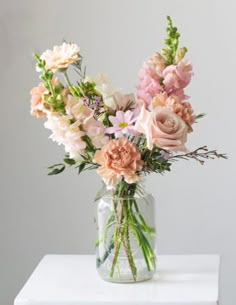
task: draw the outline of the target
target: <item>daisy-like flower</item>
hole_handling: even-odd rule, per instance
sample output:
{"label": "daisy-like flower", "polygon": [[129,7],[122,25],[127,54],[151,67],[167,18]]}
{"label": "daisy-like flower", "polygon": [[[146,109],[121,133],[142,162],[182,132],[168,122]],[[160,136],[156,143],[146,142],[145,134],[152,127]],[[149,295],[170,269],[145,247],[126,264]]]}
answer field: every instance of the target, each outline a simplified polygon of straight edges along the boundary
{"label": "daisy-like flower", "polygon": [[135,135],[136,133],[134,130],[134,123],[136,120],[136,118],[134,118],[134,113],[131,111],[129,110],[125,112],[121,111],[117,111],[116,114],[116,116],[109,116],[109,119],[113,126],[106,129],[106,133],[111,134],[113,134],[114,133],[116,137],[118,137],[124,134]]}
{"label": "daisy-like flower", "polygon": [[80,49],[76,44],[72,43],[65,43],[65,42],[60,46],[55,46],[54,45],[53,50],[47,50],[39,57],[43,60],[45,60],[46,64],[46,69],[48,69],[55,73],[57,70],[61,69],[66,68],[72,63],[78,61],[81,57],[79,53]]}

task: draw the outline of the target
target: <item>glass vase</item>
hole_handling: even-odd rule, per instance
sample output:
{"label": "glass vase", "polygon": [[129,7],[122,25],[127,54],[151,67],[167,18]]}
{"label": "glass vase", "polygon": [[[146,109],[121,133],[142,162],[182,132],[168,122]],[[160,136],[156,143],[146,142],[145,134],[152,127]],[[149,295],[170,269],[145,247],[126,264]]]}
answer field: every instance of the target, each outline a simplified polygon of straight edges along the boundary
{"label": "glass vase", "polygon": [[126,184],[123,180],[117,187],[107,187],[105,184],[96,196],[97,212],[97,220],[98,238],[96,244],[96,259],[98,272],[103,280],[119,283],[137,282],[151,279],[155,271],[155,254],[154,250],[155,242],[155,237],[154,200],[153,196],[145,191],[143,186],[139,184]]}

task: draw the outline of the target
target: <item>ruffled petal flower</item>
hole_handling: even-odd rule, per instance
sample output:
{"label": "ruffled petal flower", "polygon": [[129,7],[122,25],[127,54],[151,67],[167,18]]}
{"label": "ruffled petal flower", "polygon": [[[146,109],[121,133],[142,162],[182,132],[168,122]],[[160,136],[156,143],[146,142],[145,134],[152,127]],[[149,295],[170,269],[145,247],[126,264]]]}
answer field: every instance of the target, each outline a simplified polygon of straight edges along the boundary
{"label": "ruffled petal flower", "polygon": [[189,83],[191,79],[192,74],[192,66],[190,62],[184,59],[183,59],[176,65],[172,65],[168,66],[164,69],[163,74],[165,89],[167,92],[171,92],[171,91],[185,88]]}
{"label": "ruffled petal flower", "polygon": [[116,185],[120,182],[122,178],[128,183],[134,183],[138,181],[140,177],[135,173],[141,170],[143,162],[142,162],[140,153],[138,151],[135,145],[130,142],[127,138],[124,137],[118,140],[111,140],[100,149],[102,150],[97,150],[92,161],[100,165],[97,171],[107,185]]}
{"label": "ruffled petal flower", "polygon": [[[43,61],[44,59],[46,63],[46,69],[48,69],[54,72],[54,73],[60,69],[65,69],[72,63],[78,61],[81,57],[79,53],[80,49],[76,44],[72,43],[65,43],[65,42],[60,46],[55,46],[54,45],[53,50],[48,50],[43,53],[40,57]],[[40,69],[36,69],[39,70],[40,72]]]}

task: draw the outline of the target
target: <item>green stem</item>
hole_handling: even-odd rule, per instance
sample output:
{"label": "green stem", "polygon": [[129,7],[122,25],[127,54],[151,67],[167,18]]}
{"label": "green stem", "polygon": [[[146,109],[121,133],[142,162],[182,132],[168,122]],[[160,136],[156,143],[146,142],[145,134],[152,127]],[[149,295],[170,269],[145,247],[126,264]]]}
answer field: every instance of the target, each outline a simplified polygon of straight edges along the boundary
{"label": "green stem", "polygon": [[137,275],[137,268],[136,268],[134,260],[130,243],[129,232],[129,217],[127,212],[126,210],[125,221],[125,227],[124,234],[125,236],[124,243],[126,246],[126,251],[129,262],[129,263],[131,270],[134,281],[136,281]]}
{"label": "green stem", "polygon": [[120,204],[121,206],[120,214],[120,218],[119,220],[118,214],[116,210],[116,205],[114,200],[113,199],[114,212],[116,216],[116,232],[114,236],[115,240],[115,248],[114,255],[110,276],[112,278],[114,274],[114,272],[118,259],[121,243],[122,242],[128,261],[134,281],[136,281],[137,273],[137,269],[135,265],[130,245],[129,236],[129,230],[128,223],[127,210],[126,212],[127,207],[127,203],[122,199]]}
{"label": "green stem", "polygon": [[117,262],[120,249],[121,243],[121,238],[120,234],[121,230],[121,226],[123,210],[123,205],[121,205],[120,220],[116,209],[117,203],[116,205],[115,201],[113,197],[113,207],[116,220],[116,230],[114,234],[114,241],[115,247],[114,252],[114,256],[111,269],[110,276],[112,278],[114,274],[114,272]]}
{"label": "green stem", "polygon": [[151,246],[148,240],[143,232],[142,228],[139,223],[133,212],[131,212],[130,215],[130,223],[132,230],[133,233],[137,241],[137,242],[143,253],[146,264],[149,271],[154,271],[155,269],[155,255]]}
{"label": "green stem", "polygon": [[69,87],[72,86],[72,85],[69,79],[68,75],[66,71],[63,72],[64,76],[64,77]]}
{"label": "green stem", "polygon": [[73,86],[69,79],[68,75],[66,71],[63,72],[65,80],[67,84],[72,95],[76,98],[80,98],[80,93],[77,89],[76,86]]}

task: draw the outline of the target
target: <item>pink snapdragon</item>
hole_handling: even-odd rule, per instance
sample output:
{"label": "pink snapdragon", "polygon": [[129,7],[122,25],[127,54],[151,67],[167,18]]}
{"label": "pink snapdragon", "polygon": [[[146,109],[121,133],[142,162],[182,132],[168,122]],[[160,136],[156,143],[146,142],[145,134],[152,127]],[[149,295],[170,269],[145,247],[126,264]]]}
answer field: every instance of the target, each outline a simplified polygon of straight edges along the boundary
{"label": "pink snapdragon", "polygon": [[138,75],[139,75],[140,82],[138,86],[136,86],[137,92],[137,97],[145,102],[147,108],[150,105],[151,101],[154,96],[162,91],[162,87],[160,83],[160,78],[158,74],[151,68],[146,64],[144,64],[142,68],[140,70]]}
{"label": "pink snapdragon", "polygon": [[46,129],[51,129],[52,133],[49,138],[56,142],[60,145],[64,145],[66,152],[70,154],[70,158],[72,158],[76,160],[80,160],[81,158],[80,154],[84,153],[86,146],[85,142],[84,142],[81,137],[86,134],[80,130],[79,126],[76,122],[72,124],[71,123],[72,116],[68,115],[61,115],[57,113],[52,113],[48,115],[47,120],[44,125]]}
{"label": "pink snapdragon", "polygon": [[134,126],[133,126],[136,119],[135,117],[134,119],[134,113],[131,111],[129,110],[125,112],[121,111],[117,111],[116,114],[116,116],[109,116],[109,119],[113,126],[106,129],[106,133],[111,134],[113,134],[114,133],[116,137],[118,137],[124,134],[135,135]]}
{"label": "pink snapdragon", "polygon": [[162,77],[162,73],[166,66],[166,61],[165,59],[160,53],[156,52],[148,59],[146,63],[147,63],[150,68],[160,77]]}
{"label": "pink snapdragon", "polygon": [[171,65],[166,67],[163,71],[163,76],[164,80],[163,82],[165,86],[165,90],[168,92],[175,90],[182,89],[186,87],[189,83],[191,79],[192,74],[192,66],[190,62],[184,59],[180,61],[177,65]]}

